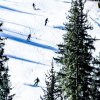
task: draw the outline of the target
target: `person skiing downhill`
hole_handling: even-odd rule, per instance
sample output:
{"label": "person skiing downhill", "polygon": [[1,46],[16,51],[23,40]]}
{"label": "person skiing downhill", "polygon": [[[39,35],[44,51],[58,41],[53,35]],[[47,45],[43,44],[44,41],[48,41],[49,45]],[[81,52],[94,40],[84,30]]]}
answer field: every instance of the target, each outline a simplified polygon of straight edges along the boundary
{"label": "person skiing downhill", "polygon": [[29,34],[27,38],[28,42],[30,40],[31,36],[31,34]]}
{"label": "person skiing downhill", "polygon": [[36,6],[34,2],[33,5],[32,5],[34,10],[36,10]]}
{"label": "person skiing downhill", "polygon": [[45,27],[47,25],[48,19],[47,17],[45,20]]}
{"label": "person skiing downhill", "polygon": [[[3,24],[2,21],[0,24],[0,28]],[[3,31],[1,28],[0,29],[0,31]]]}
{"label": "person skiing downhill", "polygon": [[40,81],[38,77],[35,79],[34,87],[35,86],[37,86]]}

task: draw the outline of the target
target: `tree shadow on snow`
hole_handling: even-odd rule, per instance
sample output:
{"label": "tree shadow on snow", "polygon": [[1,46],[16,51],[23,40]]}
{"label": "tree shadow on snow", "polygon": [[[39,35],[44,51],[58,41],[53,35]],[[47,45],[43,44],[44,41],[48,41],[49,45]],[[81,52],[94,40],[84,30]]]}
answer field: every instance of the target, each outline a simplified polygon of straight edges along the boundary
{"label": "tree shadow on snow", "polygon": [[70,3],[72,2],[66,1],[62,1],[65,3]]}
{"label": "tree shadow on snow", "polygon": [[47,67],[47,65],[42,63],[30,60],[23,58],[18,57],[11,55],[5,55],[9,58],[11,58],[24,61],[27,62],[38,64],[42,65],[46,65]]}
{"label": "tree shadow on snow", "polygon": [[65,30],[65,27],[63,26],[58,25],[60,26],[53,26],[53,28],[56,28],[61,30]]}
{"label": "tree shadow on snow", "polygon": [[37,85],[31,84],[24,83],[24,85],[32,87],[41,87],[39,85],[35,86]]}
{"label": "tree shadow on snow", "polygon": [[47,45],[39,43],[37,43],[32,41],[28,41],[24,39],[10,35],[9,35],[5,33],[3,33],[1,32],[0,36],[2,36],[15,41],[23,43],[34,46],[41,48],[46,49],[53,51],[57,51],[58,50],[54,47]]}
{"label": "tree shadow on snow", "polygon": [[16,12],[22,13],[26,14],[35,15],[35,14],[30,13],[18,10],[10,7],[5,7],[7,6],[0,5],[0,8],[5,9]]}
{"label": "tree shadow on snow", "polygon": [[33,84],[24,83],[24,85],[31,87],[37,88],[38,87],[42,89],[46,88],[46,87],[38,85],[37,86]]}

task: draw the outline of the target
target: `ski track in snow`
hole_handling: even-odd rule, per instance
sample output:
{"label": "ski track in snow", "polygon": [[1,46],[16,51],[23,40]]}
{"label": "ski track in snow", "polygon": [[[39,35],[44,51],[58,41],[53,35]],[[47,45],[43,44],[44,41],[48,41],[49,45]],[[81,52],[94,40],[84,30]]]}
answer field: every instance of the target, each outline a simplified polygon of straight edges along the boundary
{"label": "ski track in snow", "polygon": [[[36,15],[36,14],[31,13],[23,11],[18,10],[10,7],[5,7],[7,6],[0,5],[0,7],[1,9],[11,11],[20,13],[25,14],[32,15]],[[37,15],[38,16],[43,16],[41,15]]]}
{"label": "ski track in snow", "polygon": [[10,58],[11,58],[23,61],[33,63],[43,65],[48,66],[48,65],[38,62],[31,60],[29,60],[24,58],[18,57],[11,55],[6,54],[7,57]]}
{"label": "ski track in snow", "polygon": [[1,36],[2,36],[9,39],[19,42],[24,43],[29,45],[36,46],[41,48],[50,50],[57,51],[57,49],[48,45],[43,44],[34,42],[32,41],[28,41],[24,39],[20,38],[10,35],[6,34],[7,33],[2,33]]}
{"label": "ski track in snow", "polygon": [[91,17],[90,17],[92,20],[93,21],[100,27],[100,22],[99,22],[95,19],[94,19]]}

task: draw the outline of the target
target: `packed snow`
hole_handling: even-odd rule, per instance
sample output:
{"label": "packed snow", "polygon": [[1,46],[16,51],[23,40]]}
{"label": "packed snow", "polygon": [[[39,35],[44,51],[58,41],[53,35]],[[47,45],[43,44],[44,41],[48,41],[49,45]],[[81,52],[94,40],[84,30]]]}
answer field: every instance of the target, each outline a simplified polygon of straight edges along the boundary
{"label": "packed snow", "polygon": [[[64,29],[64,24],[67,20],[66,17],[69,13],[68,12],[71,6],[71,0],[0,0],[0,22],[3,22],[3,27],[2,25],[3,32],[0,32],[0,36],[6,37],[8,39],[6,40],[5,41],[5,55],[7,55],[9,59],[7,63],[9,67],[9,74],[12,76],[10,77],[11,85],[12,89],[11,94],[16,94],[13,99],[14,100],[40,100],[40,94],[42,97],[43,93],[42,89],[46,89],[45,82],[45,75],[47,72],[51,67],[51,63],[53,58],[56,54],[54,53],[58,50],[57,44],[62,43],[62,35],[66,33]],[[94,29],[88,33],[97,38],[100,39],[100,10],[97,5],[97,2],[95,2],[87,1],[85,7],[85,12],[88,12],[88,17],[89,21],[93,27]],[[94,56],[98,54],[100,46],[100,42],[98,40],[94,43],[96,47],[96,51],[94,52]],[[34,81],[38,76],[39,80],[40,78],[39,87],[35,87],[34,85]],[[32,36],[30,40],[31,41],[27,41],[27,38],[30,33]],[[50,19],[49,20],[46,26],[44,25],[45,21],[46,18]],[[34,2],[36,6],[36,10],[34,10],[32,5]],[[54,66],[56,70],[60,69],[56,66]]]}

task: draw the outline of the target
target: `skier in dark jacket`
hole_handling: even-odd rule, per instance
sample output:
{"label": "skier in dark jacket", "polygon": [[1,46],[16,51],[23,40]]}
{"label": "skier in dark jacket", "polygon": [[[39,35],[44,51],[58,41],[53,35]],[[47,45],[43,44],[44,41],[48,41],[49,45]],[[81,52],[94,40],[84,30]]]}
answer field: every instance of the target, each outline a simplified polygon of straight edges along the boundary
{"label": "skier in dark jacket", "polygon": [[0,53],[0,55],[3,55],[4,54],[4,50],[5,49],[1,48]]}
{"label": "skier in dark jacket", "polygon": [[40,81],[38,77],[35,79],[34,87],[35,86],[37,86]]}
{"label": "skier in dark jacket", "polygon": [[47,17],[45,20],[45,27],[47,25],[48,19]]}
{"label": "skier in dark jacket", "polygon": [[27,38],[28,42],[30,40],[31,36],[31,34],[29,34]]}
{"label": "skier in dark jacket", "polygon": [[[0,28],[3,24],[2,21],[1,23],[0,21]],[[1,31],[2,31],[1,27],[0,30]]]}
{"label": "skier in dark jacket", "polygon": [[33,9],[36,10],[36,6],[34,2],[33,5]]}

